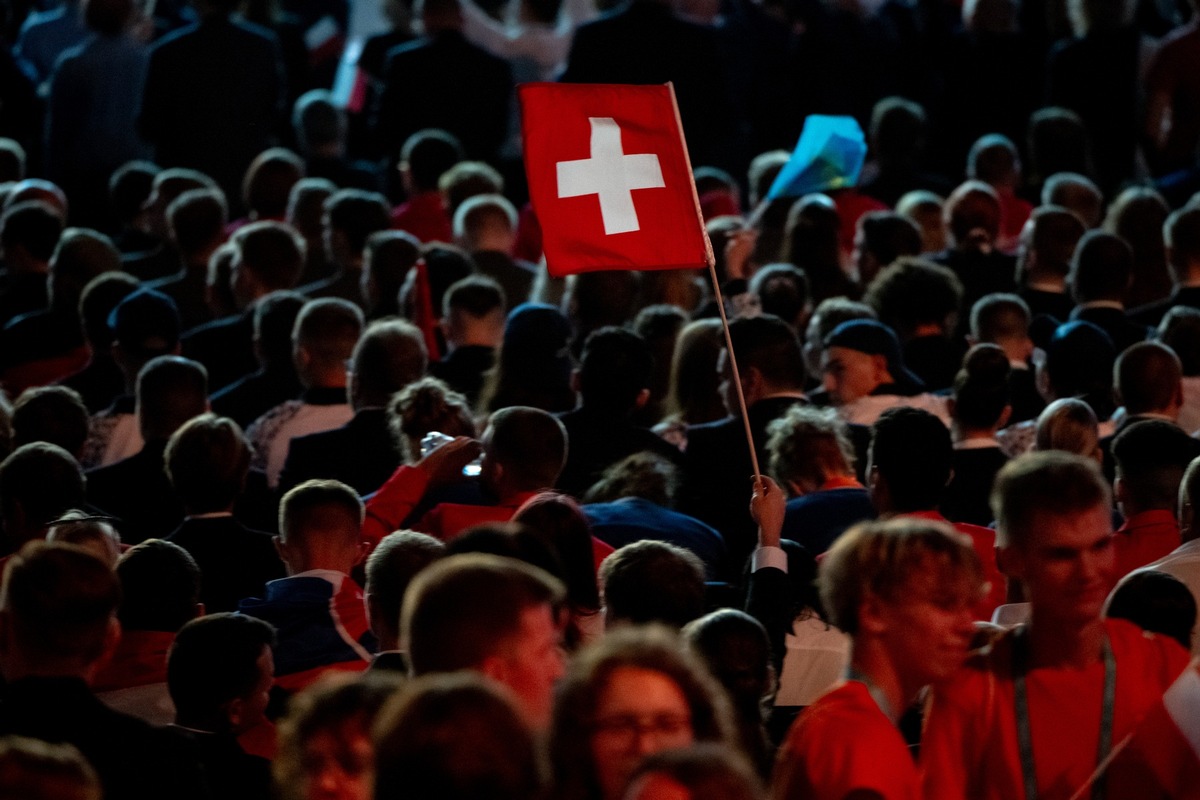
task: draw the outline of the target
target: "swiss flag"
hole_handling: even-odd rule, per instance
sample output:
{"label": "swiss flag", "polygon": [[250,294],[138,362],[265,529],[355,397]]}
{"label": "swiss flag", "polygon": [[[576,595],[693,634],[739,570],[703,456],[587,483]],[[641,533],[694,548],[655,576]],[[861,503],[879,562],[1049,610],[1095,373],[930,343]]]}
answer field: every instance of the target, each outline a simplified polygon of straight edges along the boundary
{"label": "swiss flag", "polygon": [[1161,702],[1148,713],[1133,737],[1130,749],[1145,763],[1164,794],[1174,800],[1200,800],[1200,659],[1195,659],[1166,692]]}
{"label": "swiss flag", "polygon": [[525,162],[532,204],[543,229],[545,258],[552,276],[611,269],[644,270],[708,267],[714,257],[707,237],[671,85],[638,86],[534,83],[520,86]]}

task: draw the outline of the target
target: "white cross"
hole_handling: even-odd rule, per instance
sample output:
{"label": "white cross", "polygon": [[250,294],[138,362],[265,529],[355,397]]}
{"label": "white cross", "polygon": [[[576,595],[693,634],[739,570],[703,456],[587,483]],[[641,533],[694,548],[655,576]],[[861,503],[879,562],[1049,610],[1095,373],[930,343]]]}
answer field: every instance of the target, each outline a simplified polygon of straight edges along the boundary
{"label": "white cross", "polygon": [[632,191],[640,189],[661,188],[665,186],[658,157],[653,154],[624,154],[621,142],[621,130],[613,118],[589,118],[591,128],[590,157],[586,159],[557,162],[558,198],[566,198],[596,194],[599,198],[602,219],[606,235],[637,231],[640,227],[633,201]]}

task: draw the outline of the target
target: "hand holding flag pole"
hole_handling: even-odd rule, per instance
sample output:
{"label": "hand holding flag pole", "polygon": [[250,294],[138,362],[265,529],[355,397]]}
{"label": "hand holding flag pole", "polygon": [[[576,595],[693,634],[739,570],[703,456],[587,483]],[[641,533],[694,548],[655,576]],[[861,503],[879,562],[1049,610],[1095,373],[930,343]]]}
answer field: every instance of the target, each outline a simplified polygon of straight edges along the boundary
{"label": "hand holding flag pole", "polygon": [[586,271],[708,268],[720,315],[734,383],[757,485],[761,486],[762,478],[710,242],[703,221],[672,85],[644,86],[564,84],[526,84],[519,87],[526,169],[531,199],[543,229],[545,258],[550,274],[557,277]]}

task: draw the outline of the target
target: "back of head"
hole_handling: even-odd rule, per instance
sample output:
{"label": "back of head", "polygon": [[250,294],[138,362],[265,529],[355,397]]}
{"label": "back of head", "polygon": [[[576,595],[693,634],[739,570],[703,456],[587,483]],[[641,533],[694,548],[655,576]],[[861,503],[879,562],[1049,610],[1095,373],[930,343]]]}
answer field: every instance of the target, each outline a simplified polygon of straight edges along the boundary
{"label": "back of head", "polygon": [[811,295],[808,280],[803,270],[791,264],[770,264],[757,271],[751,279],[748,291],[757,297],[763,312],[780,318],[794,328],[798,328],[806,318],[811,306]]}
{"label": "back of head", "polygon": [[[233,700],[246,697],[252,693],[261,679],[259,660],[265,648],[273,648],[275,644],[275,631],[269,623],[252,616],[230,613],[216,613],[194,619],[181,627],[169,651],[167,663],[167,686],[176,709],[176,717],[181,725],[211,724],[215,719],[226,725],[224,706]],[[219,729],[207,728],[216,732],[225,732]]]}
{"label": "back of head", "polygon": [[653,362],[649,347],[643,339],[633,332],[618,327],[603,327],[589,335],[584,346],[579,375],[579,391],[585,408],[606,412],[622,417],[632,413],[636,407],[643,391],[649,387]]}
{"label": "back of head", "polygon": [[156,172],[153,179],[151,196],[147,200],[145,209],[160,218],[173,201],[187,191],[208,188],[213,189],[218,188],[214,180],[202,172],[188,168],[174,167]]}
{"label": "back of head", "polygon": [[501,194],[482,194],[469,197],[458,206],[453,219],[453,231],[456,241],[469,250],[496,249],[496,245],[508,242],[510,247],[515,234],[518,220],[516,208]]}
{"label": "back of head", "polygon": [[[19,447],[0,463],[0,514],[3,518],[9,547],[19,546],[22,542],[12,539],[21,533],[33,534],[71,508],[83,507],[86,503],[84,474],[78,463],[71,454],[59,446],[43,442],[36,442]],[[23,530],[14,529],[19,524]]]}
{"label": "back of head", "polygon": [[864,300],[874,308],[880,320],[894,329],[904,338],[908,338],[916,328],[927,325],[936,325],[949,332],[962,300],[963,287],[957,276],[946,267],[916,258],[906,257],[882,270],[868,289]]}
{"label": "back of head", "polygon": [[565,428],[559,420],[547,412],[529,407],[513,406],[494,412],[489,421],[490,438],[485,444],[485,456],[489,460],[502,465],[516,491],[535,491],[552,487],[556,481],[565,461],[567,444]]}
{"label": "back of head", "polygon": [[847,425],[833,409],[819,409],[809,406],[798,404],[789,408],[786,413],[768,425],[769,437],[767,447],[770,454],[770,472],[782,486],[788,487],[794,484],[807,492],[817,490],[833,477],[853,475],[854,451]]}
{"label": "back of head", "polygon": [[1045,347],[1046,357],[1044,367],[1051,390],[1056,398],[1079,396],[1087,402],[1100,418],[1107,418],[1113,410],[1112,393],[1112,368],[1117,354],[1111,339],[1105,331],[1086,321],[1077,320],[1059,326]]}
{"label": "back of head", "polygon": [[926,123],[926,114],[920,105],[904,98],[893,96],[878,101],[873,108],[870,123],[870,136],[873,147],[883,161],[892,162],[915,158],[920,148]]}
{"label": "back of head", "polygon": [[862,234],[861,247],[874,258],[880,267],[885,267],[903,256],[918,256],[922,251],[922,241],[921,232],[915,223],[906,216],[896,212],[884,211],[872,211],[860,218],[859,223]]}
{"label": "back of head", "polygon": [[997,547],[1019,547],[1034,544],[1029,541],[1031,523],[1037,515],[1066,516],[1112,505],[1108,484],[1095,460],[1059,451],[1039,451],[1022,456],[1009,462],[999,472],[992,489],[990,503],[996,521]]}
{"label": "back of head", "polygon": [[993,186],[1011,186],[1015,181],[1020,167],[1016,147],[1009,138],[1000,134],[987,134],[976,141],[969,151],[967,163],[967,174],[969,178],[978,180]]}
{"label": "back of head", "polygon": [[1120,486],[1117,491],[1117,497],[1127,515],[1148,510],[1175,510],[1179,487],[1187,466],[1200,452],[1200,444],[1175,425],[1167,421],[1154,419],[1135,422],[1127,426],[1116,435],[1112,442],[1112,453]]}
{"label": "back of head", "polygon": [[[289,195],[286,216],[286,222],[310,241],[319,242],[323,229],[324,204],[337,190],[337,186],[327,179],[319,178],[304,178],[293,185]],[[318,253],[321,248],[313,247]]]}
{"label": "back of head", "polygon": [[68,228],[63,232],[50,261],[52,302],[57,307],[65,311],[75,312],[84,289],[89,282],[103,273],[121,270],[121,256],[107,236],[85,228]]}
{"label": "back of head", "polygon": [[452,326],[456,321],[455,314],[463,315],[472,320],[482,320],[492,314],[504,314],[506,303],[506,298],[502,287],[492,278],[482,275],[470,275],[451,284],[443,296],[443,315]]}
{"label": "back of head", "polygon": [[6,261],[13,262],[20,251],[36,262],[49,262],[63,230],[63,219],[48,205],[37,200],[6,205],[0,221],[0,246],[4,248]]}
{"label": "back of head", "polygon": [[754,368],[778,391],[785,390],[799,390],[803,388],[806,375],[800,343],[796,332],[778,317],[765,314],[756,317],[735,319],[730,322],[729,333],[738,365],[743,374]]}
{"label": "back of head", "polygon": [[475,436],[476,432],[470,406],[465,396],[453,391],[438,378],[424,377],[406,386],[392,398],[389,409],[393,434],[399,441],[407,461],[414,462],[420,458],[420,440],[427,434],[435,431],[451,436]]}
{"label": "back of head", "polygon": [[998,195],[990,185],[977,180],[968,180],[957,187],[948,198],[945,210],[947,224],[959,250],[974,250],[993,245],[999,233],[1001,211]]}
{"label": "back of head", "polygon": [[25,149],[16,140],[5,137],[0,139],[0,183],[17,182],[25,178],[27,161]]}
{"label": "back of head", "polygon": [[37,739],[15,736],[0,737],[0,797],[24,800],[102,800],[103,794],[101,783],[93,768],[75,746],[65,743],[53,744]]}
{"label": "back of head", "polygon": [[1200,205],[1193,204],[1172,213],[1164,225],[1164,243],[1169,249],[1170,262],[1178,280],[1183,281],[1200,271]]}
{"label": "back of head", "polygon": [[752,159],[747,172],[747,180],[750,190],[750,204],[757,205],[766,197],[772,184],[790,157],[790,152],[782,150],[774,150],[758,154]]}
{"label": "back of head", "polygon": [[179,545],[161,539],[150,539],[136,545],[123,554],[116,567],[122,590],[122,600],[118,615],[123,630],[176,632],[187,622],[197,616],[200,593],[201,573],[193,557]]}
{"label": "back of head", "polygon": [[71,509],[52,522],[46,531],[46,542],[66,543],[79,546],[101,559],[109,568],[115,568],[120,556],[120,537],[114,525],[115,520],[105,516],[97,516],[78,509]]}
{"label": "back of head", "polygon": [[356,492],[345,484],[335,480],[309,480],[288,491],[281,500],[279,514],[280,541],[285,545],[315,555],[330,551],[355,550],[359,547],[364,510],[363,504]]}
{"label": "back of head", "polygon": [[121,352],[135,368],[156,357],[174,352],[179,342],[182,324],[177,307],[171,298],[151,288],[141,288],[127,295],[114,307],[107,320],[114,341],[119,347]]}
{"label": "back of head", "polygon": [[137,411],[143,438],[146,442],[165,441],[187,421],[207,411],[208,383],[206,369],[200,363],[177,356],[159,356],[146,364],[137,375]]}
{"label": "back of head", "polygon": [[47,386],[26,389],[13,404],[11,421],[14,446],[19,446],[40,441],[57,445],[73,455],[79,454],[88,435],[89,425],[88,411],[78,393],[66,386]]}
{"label": "back of head", "polygon": [[983,570],[978,556],[968,540],[945,523],[911,518],[896,518],[887,521],[869,522],[856,525],[836,540],[821,562],[818,581],[823,605],[830,623],[853,637],[861,633],[859,614],[863,604],[872,597],[891,603],[911,601],[908,597],[916,586],[936,587],[939,593],[954,593],[959,600],[972,604],[977,600],[983,583]]}
{"label": "back of head", "polygon": [[814,299],[818,301],[844,293],[840,263],[840,238],[841,220],[836,206],[828,196],[823,194],[811,194],[802,197],[794,202],[788,212],[784,236],[783,255],[785,260],[803,269],[809,279]]}
{"label": "back of head", "polygon": [[1090,457],[1097,453],[1099,440],[1098,420],[1095,413],[1087,403],[1076,398],[1060,398],[1047,405],[1037,419],[1035,449],[1039,451],[1055,450]]}
{"label": "back of head", "polygon": [[224,238],[228,215],[227,205],[223,193],[216,189],[195,189],[184,192],[167,207],[167,217],[172,237],[185,259],[206,254],[221,243]]}
{"label": "back of head", "polygon": [[444,197],[448,213],[454,218],[459,208],[467,199],[479,195],[502,195],[504,190],[504,179],[497,170],[484,162],[474,161],[460,161],[442,173],[437,182],[437,187]]}
{"label": "back of head", "polygon": [[[119,582],[112,570],[94,555],[74,545],[31,542],[7,561],[0,595],[0,613],[6,617],[8,639],[6,656],[18,655],[35,675],[42,670],[68,669],[81,672],[95,664],[103,654],[109,641],[121,595]],[[16,678],[6,667],[5,674],[10,681]]]}
{"label": "back of head", "polygon": [[165,467],[174,489],[189,515],[227,512],[242,493],[251,458],[250,446],[239,426],[233,420],[205,412],[187,421],[170,437],[164,455]]}
{"label": "back of head", "polygon": [[687,624],[682,631],[683,637],[693,651],[702,658],[715,678],[726,688],[737,710],[759,715],[763,697],[772,689],[771,648],[767,632],[759,621],[743,611],[730,608],[724,608],[710,613]]}
{"label": "back of head", "polygon": [[237,248],[239,268],[249,270],[262,285],[266,292],[293,288],[297,284],[304,264],[306,245],[303,238],[290,225],[268,220],[248,224],[237,231],[232,240]]}
{"label": "back of head", "polygon": [[1104,227],[1129,243],[1134,252],[1136,262],[1141,266],[1161,266],[1164,256],[1164,225],[1171,211],[1159,191],[1146,187],[1129,187],[1121,192],[1113,201],[1109,208]]}
{"label": "back of head", "polygon": [[672,507],[680,479],[678,468],[663,457],[647,451],[632,454],[608,467],[598,481],[588,490],[584,499],[588,503],[599,503],[612,502],[625,497],[641,498],[661,507]]}
{"label": "back of head", "polygon": [[413,134],[404,142],[400,154],[401,166],[408,170],[416,191],[431,191],[438,188],[441,176],[457,163],[463,159],[464,155],[461,144],[454,136],[445,131],[436,129],[424,129]]}
{"label": "back of head", "polygon": [[83,290],[79,303],[79,311],[83,326],[85,338],[91,346],[94,353],[108,351],[114,339],[113,331],[107,322],[114,308],[125,298],[137,290],[139,285],[137,279],[123,272],[105,272],[90,281]]}
{"label": "back of head", "polygon": [[1028,149],[1033,172],[1044,180],[1049,176],[1062,172],[1081,174],[1089,171],[1090,165],[1088,132],[1081,117],[1072,110],[1061,107],[1049,107],[1035,111],[1030,117],[1028,131]]}
{"label": "back of head", "polygon": [[402,320],[391,319],[375,322],[368,326],[355,346],[351,360],[351,388],[352,400],[356,408],[384,407],[393,394],[422,377],[428,365],[428,357],[423,334],[414,324]]}
{"label": "back of head", "polygon": [[391,228],[390,208],[385,197],[381,194],[354,189],[341,189],[325,202],[325,211],[328,221],[327,226],[331,231],[345,235],[346,245],[352,253],[362,255],[370,234]]}
{"label": "back of head", "polygon": [[980,344],[971,348],[964,358],[962,367],[954,380],[954,400],[953,419],[967,430],[989,430],[1000,425],[1004,411],[1011,403],[1011,393],[1008,382],[1010,367],[1008,356],[1000,347],[990,344]]}
{"label": "back of head", "polygon": [[689,800],[757,800],[764,796],[761,780],[743,756],[725,747],[710,743],[701,743],[682,749],[675,749],[658,752],[643,759],[630,777],[628,799],[633,800],[648,800],[658,796],[659,788],[651,782],[658,778],[667,778],[676,787],[686,790]]}
{"label": "back of head", "polygon": [[1176,306],[1168,311],[1162,319],[1158,328],[1158,339],[1177,354],[1181,363],[1182,375],[1187,376],[1200,375],[1200,310],[1182,306]]}
{"label": "back of head", "polygon": [[1081,174],[1070,172],[1058,172],[1047,178],[1042,190],[1041,204],[1059,206],[1067,209],[1078,216],[1087,228],[1094,228],[1100,223],[1103,203],[1103,196],[1093,181]]}
{"label": "back of head", "polygon": [[280,290],[266,294],[254,307],[254,338],[257,350],[264,364],[269,367],[292,363],[292,335],[296,320],[308,299],[303,295],[293,291]]}
{"label": "back of head", "polygon": [[639,273],[630,271],[614,270],[583,273],[569,276],[567,280],[565,305],[579,337],[585,337],[596,329],[609,325],[624,326],[633,316],[638,297],[641,280]]}
{"label": "back of head", "polygon": [[998,344],[1028,339],[1031,314],[1029,307],[1019,295],[1004,293],[993,293],[984,296],[975,302],[970,312],[970,325],[971,335],[976,342]]}
{"label": "back of head", "polygon": [[1111,596],[1105,613],[1106,617],[1129,620],[1146,631],[1168,636],[1177,641],[1186,649],[1190,650],[1197,617],[1197,603],[1187,585],[1173,575],[1154,570],[1138,570],[1122,580]]}
{"label": "back of head", "polygon": [[159,166],[147,161],[134,160],[125,163],[112,173],[108,183],[108,195],[115,218],[125,225],[129,225],[142,211],[143,207],[152,194],[155,177],[160,170]]}
{"label": "back of head", "polygon": [[1116,235],[1098,230],[1087,232],[1079,242],[1071,267],[1069,280],[1076,303],[1098,301],[1121,301],[1129,287],[1133,271],[1133,254],[1128,244]]}
{"label": "back of head", "polygon": [[401,621],[401,642],[407,649],[413,673],[450,672],[479,667],[485,659],[498,653],[517,632],[525,610],[542,606],[554,608],[563,600],[564,589],[558,581],[540,569],[513,559],[481,553],[472,553],[446,557],[419,573],[410,584],[404,597]]}
{"label": "back of head", "polygon": [[692,424],[711,421],[723,417],[726,412],[718,390],[720,379],[716,368],[723,345],[722,327],[719,320],[701,319],[689,323],[680,331],[671,364],[670,387],[667,402],[668,409],[679,416],[682,422]]}
{"label": "back of head", "polygon": [[895,206],[897,212],[913,223],[917,228],[921,236],[921,253],[937,253],[946,249],[947,231],[944,216],[945,199],[930,191],[924,190],[912,190],[900,197]]}
{"label": "back of head", "polygon": [[542,492],[525,502],[517,511],[511,520],[525,526],[557,555],[567,589],[567,602],[576,612],[591,612],[597,610],[600,604],[593,554],[592,536],[588,520],[578,503],[570,496],[554,492]]}
{"label": "back of head", "polygon": [[340,146],[345,135],[347,122],[344,113],[335,105],[333,96],[327,89],[313,89],[300,96],[296,101],[293,111],[292,124],[300,151],[311,155],[315,151],[332,146]]}
{"label": "back of head", "polygon": [[884,412],[871,427],[870,465],[886,483],[892,507],[886,510],[900,512],[926,510],[936,508],[951,474],[953,447],[949,431],[937,417],[925,410],[897,406]]}
{"label": "back of head", "polygon": [[377,728],[374,800],[435,800],[524,800],[541,795],[541,776],[534,736],[522,720],[511,696],[497,685],[473,674],[425,676],[412,681],[382,710]]}
{"label": "back of head", "polygon": [[605,602],[607,624],[622,623],[641,624],[659,622],[678,628],[704,614],[705,573],[702,561],[692,552],[666,542],[643,540],[620,548],[602,563],[599,576]]}
{"label": "back of head", "polygon": [[367,295],[370,313],[376,317],[398,313],[398,298],[406,277],[421,256],[419,240],[405,231],[388,230],[374,232],[368,237],[365,248],[365,266],[370,274]]}
{"label": "back of head", "polygon": [[292,335],[294,347],[303,351],[312,364],[311,369],[318,371],[344,370],[345,362],[351,358],[362,332],[363,316],[358,306],[340,298],[318,298],[305,304],[296,319]]}
{"label": "back of head", "polygon": [[1166,345],[1156,342],[1140,342],[1131,346],[1121,353],[1114,366],[1114,386],[1128,414],[1166,413],[1171,411],[1182,402],[1182,366],[1179,357]]}
{"label": "back of head", "polygon": [[245,174],[242,187],[243,202],[255,217],[261,219],[282,219],[287,211],[291,189],[306,174],[303,160],[286,148],[276,147],[263,151],[251,162]]}
{"label": "back of head", "polygon": [[398,629],[403,599],[409,585],[417,574],[444,556],[447,548],[443,542],[429,535],[408,530],[401,530],[385,536],[373,550],[365,565],[366,590],[372,614],[372,623],[376,624],[374,617],[377,610],[386,616],[382,623],[389,629]]}
{"label": "back of head", "polygon": [[1044,205],[1035,209],[1030,217],[1031,233],[1029,245],[1035,256],[1037,270],[1062,277],[1067,276],[1077,246],[1085,231],[1085,227],[1079,216],[1064,207]]}

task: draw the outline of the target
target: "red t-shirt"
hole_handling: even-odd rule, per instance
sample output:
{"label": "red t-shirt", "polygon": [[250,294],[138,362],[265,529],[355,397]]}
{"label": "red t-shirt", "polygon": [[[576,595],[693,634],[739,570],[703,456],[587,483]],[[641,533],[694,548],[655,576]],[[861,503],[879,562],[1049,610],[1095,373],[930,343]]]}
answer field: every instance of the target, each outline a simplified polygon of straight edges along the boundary
{"label": "red t-shirt", "polygon": [[[926,799],[941,800],[970,797],[974,800],[1011,800],[1025,796],[1018,745],[1012,672],[1012,634],[1008,633],[971,661],[947,684],[936,689],[926,719],[921,751],[921,768]],[[1043,667],[1030,670],[1026,678],[1031,732],[1039,800],[1066,800],[1089,780],[1097,765],[1105,665],[1098,659],[1085,668]],[[1116,697],[1112,736],[1114,746],[1128,736],[1188,664],[1188,653],[1174,640],[1145,632],[1124,620],[1107,620],[1105,624],[1116,663]],[[1108,770],[1107,795],[1112,798],[1145,797],[1145,768],[1135,760],[1118,756]]]}
{"label": "red t-shirt", "polygon": [[1180,530],[1173,512],[1164,510],[1152,510],[1136,514],[1128,518],[1114,536],[1114,547],[1118,579],[1138,568],[1156,561],[1170,553],[1182,543]]}
{"label": "red t-shirt", "polygon": [[771,796],[777,800],[840,800],[854,790],[873,791],[886,800],[918,800],[920,786],[917,768],[901,733],[880,709],[863,683],[848,681],[826,692],[802,713],[790,730],[778,756]]}
{"label": "red t-shirt", "polygon": [[450,218],[440,193],[435,191],[414,194],[407,202],[396,207],[391,214],[392,228],[409,232],[423,243],[438,242],[453,243],[453,237]]}

